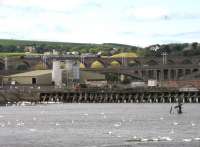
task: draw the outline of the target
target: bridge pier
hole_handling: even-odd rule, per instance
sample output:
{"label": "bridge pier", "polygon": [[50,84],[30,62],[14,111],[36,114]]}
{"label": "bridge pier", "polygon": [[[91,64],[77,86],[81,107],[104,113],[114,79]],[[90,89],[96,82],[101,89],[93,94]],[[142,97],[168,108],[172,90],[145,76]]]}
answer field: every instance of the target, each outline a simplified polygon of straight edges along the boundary
{"label": "bridge pier", "polygon": [[82,97],[82,92],[79,92],[79,96],[77,98],[77,103],[81,103]]}
{"label": "bridge pier", "polygon": [[72,97],[72,102],[75,103],[76,101],[76,93],[74,93]]}
{"label": "bridge pier", "polygon": [[87,103],[88,99],[88,97],[89,93],[85,92],[84,99],[84,101],[82,102]]}
{"label": "bridge pier", "polygon": [[150,98],[149,101],[149,103],[152,103],[152,98]]}
{"label": "bridge pier", "polygon": [[73,103],[74,93],[70,93],[70,102]]}
{"label": "bridge pier", "polygon": [[41,98],[42,102],[45,102],[47,100],[47,96],[46,93],[43,97],[42,95]]}
{"label": "bridge pier", "polygon": [[158,103],[158,98],[154,99],[156,100],[156,103]]}
{"label": "bridge pier", "polygon": [[189,98],[189,103],[192,103],[192,97]]}
{"label": "bridge pier", "polygon": [[119,95],[117,92],[115,99],[115,103],[118,103]]}
{"label": "bridge pier", "polygon": [[65,93],[64,96],[64,102],[69,102],[69,93]]}
{"label": "bridge pier", "polygon": [[100,99],[98,101],[99,103],[103,103],[105,95],[106,94],[102,93],[100,95]]}
{"label": "bridge pier", "polygon": [[136,93],[133,98],[133,102],[135,102],[136,103],[138,95],[138,93]]}
{"label": "bridge pier", "polygon": [[139,98],[139,103],[143,103],[145,93],[142,93],[140,99]]}
{"label": "bridge pier", "polygon": [[94,93],[94,96],[93,103],[96,103],[98,95],[98,93]]}
{"label": "bridge pier", "polygon": [[52,94],[50,97],[50,102],[55,102],[54,96]]}
{"label": "bridge pier", "polygon": [[186,99],[185,95],[182,99],[182,103],[185,103],[185,97]]}
{"label": "bridge pier", "polygon": [[163,102],[161,103],[165,103],[165,98],[164,95],[161,101]]}
{"label": "bridge pier", "polygon": [[110,96],[108,102],[108,103],[112,103],[113,98],[113,94],[111,93],[110,92]]}
{"label": "bridge pier", "polygon": [[56,94],[54,100],[54,102],[59,102],[59,94]]}
{"label": "bridge pier", "polygon": [[146,102],[149,103],[151,98],[151,94],[150,93],[147,97]]}
{"label": "bridge pier", "polygon": [[196,98],[196,103],[200,103],[199,102],[198,100],[200,99]]}
{"label": "bridge pier", "polygon": [[128,97],[128,101],[126,102],[131,103],[132,98],[132,94],[129,94]]}
{"label": "bridge pier", "polygon": [[88,96],[88,103],[92,103],[93,101],[93,93],[90,93]]}
{"label": "bridge pier", "polygon": [[96,101],[97,93],[94,93],[93,98],[93,103],[97,102]]}

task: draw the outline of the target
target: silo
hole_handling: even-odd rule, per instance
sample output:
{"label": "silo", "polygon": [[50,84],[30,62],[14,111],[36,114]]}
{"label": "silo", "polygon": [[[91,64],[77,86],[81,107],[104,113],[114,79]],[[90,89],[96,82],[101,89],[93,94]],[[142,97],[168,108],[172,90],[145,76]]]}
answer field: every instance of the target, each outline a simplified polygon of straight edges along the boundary
{"label": "silo", "polygon": [[57,86],[61,86],[62,84],[62,71],[60,67],[60,61],[53,61],[53,65],[52,76],[52,80],[55,84]]}
{"label": "silo", "polygon": [[65,70],[67,74],[67,80],[72,80],[73,78],[73,65],[74,63],[73,62],[75,61],[71,60],[66,60],[65,63]]}
{"label": "silo", "polygon": [[[75,84],[75,82],[79,81],[80,73],[79,68],[80,70],[79,64],[74,60],[66,60],[65,63],[66,64],[65,67],[65,73],[67,73],[63,76],[64,82],[65,83],[66,83],[68,87],[73,86],[71,85]],[[65,78],[66,76],[66,80]]]}
{"label": "silo", "polygon": [[70,60],[66,60],[65,63],[65,67],[67,71],[72,71],[73,63],[75,61]]}
{"label": "silo", "polygon": [[73,73],[73,80],[78,81],[80,78],[80,67],[79,63],[75,62],[73,65],[72,69]]}

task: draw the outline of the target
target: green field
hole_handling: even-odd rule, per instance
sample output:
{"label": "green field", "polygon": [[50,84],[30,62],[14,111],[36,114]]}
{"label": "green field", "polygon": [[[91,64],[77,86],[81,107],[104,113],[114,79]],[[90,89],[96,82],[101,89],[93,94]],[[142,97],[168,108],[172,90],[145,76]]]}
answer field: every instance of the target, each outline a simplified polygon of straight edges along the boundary
{"label": "green field", "polygon": [[12,53],[6,52],[2,52],[1,54],[0,52],[0,57],[18,57],[26,55],[32,55],[30,56],[38,55],[42,55],[40,54],[32,53],[28,54],[24,53],[18,53],[16,52]]}

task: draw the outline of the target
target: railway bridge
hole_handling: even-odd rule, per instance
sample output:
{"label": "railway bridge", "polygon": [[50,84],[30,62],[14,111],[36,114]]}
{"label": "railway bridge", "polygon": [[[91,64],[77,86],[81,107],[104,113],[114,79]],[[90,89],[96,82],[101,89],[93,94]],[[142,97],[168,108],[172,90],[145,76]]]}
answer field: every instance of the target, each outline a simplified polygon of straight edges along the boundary
{"label": "railway bridge", "polygon": [[[63,61],[68,60],[78,60],[82,66],[81,70],[92,71],[104,73],[116,73],[131,76],[137,79],[145,80],[150,79],[162,80],[197,79],[199,78],[200,66],[200,56],[195,56],[191,58],[189,57],[177,57],[171,56],[164,60],[160,57],[152,57],[122,58],[100,57],[84,57],[86,58],[76,57],[55,56],[51,57],[52,56],[31,57],[25,57],[18,58],[4,58],[0,59],[0,75],[6,74],[10,74],[14,72],[21,72],[29,70],[42,69],[52,69],[52,60],[59,60]],[[101,66],[97,68],[92,65],[97,62]],[[114,64],[116,66],[111,66]]]}
{"label": "railway bridge", "polygon": [[34,68],[35,65],[39,65],[40,64],[46,67],[47,68],[51,68],[52,66],[52,61],[55,60],[62,60],[60,61],[69,60],[77,60],[82,64],[84,68],[91,68],[94,62],[97,62],[101,64],[103,68],[107,68],[111,67],[113,63],[114,63],[120,66],[120,67],[125,66],[133,67],[142,66],[156,66],[165,64],[166,65],[200,65],[200,56],[187,57],[183,56],[170,56],[165,59],[164,61],[162,57],[129,57],[125,58],[119,57],[86,57],[82,58],[84,57],[75,56],[77,57],[71,56],[35,56],[37,57],[31,56],[26,56],[22,57],[16,57],[4,58],[0,58],[0,70],[6,70],[4,69],[10,70],[9,69],[18,68],[13,65],[22,64],[28,68]]}
{"label": "railway bridge", "polygon": [[125,75],[130,76],[136,79],[145,81],[149,79],[162,80],[162,81],[169,80],[176,80],[197,79],[200,74],[200,66],[194,65],[156,65],[154,66],[143,66],[129,67],[111,68],[99,68],[101,69],[86,68],[81,70],[86,71],[90,71],[102,73],[106,74],[107,73],[121,74]]}

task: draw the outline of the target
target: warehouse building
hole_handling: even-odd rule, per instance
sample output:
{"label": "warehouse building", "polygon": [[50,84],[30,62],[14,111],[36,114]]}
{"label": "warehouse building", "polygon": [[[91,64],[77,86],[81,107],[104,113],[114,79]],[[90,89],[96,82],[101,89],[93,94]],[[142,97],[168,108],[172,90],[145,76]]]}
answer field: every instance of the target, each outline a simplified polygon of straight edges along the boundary
{"label": "warehouse building", "polygon": [[22,73],[6,76],[3,77],[3,83],[6,84],[11,84],[16,85],[14,84],[21,85],[51,85],[52,83],[52,70],[37,70],[33,71]]}
{"label": "warehouse building", "polygon": [[105,75],[103,74],[98,73],[90,71],[80,71],[80,83],[84,83],[86,79],[87,80],[95,80],[95,79],[99,81],[100,80],[105,80]]}
{"label": "warehouse building", "polygon": [[[33,71],[22,73],[6,76],[3,77],[3,84],[8,85],[48,85],[53,85],[53,82],[55,85],[52,75],[52,70],[36,70],[34,71]],[[80,71],[80,78],[78,81],[78,83],[93,85],[96,84],[100,84],[100,86],[102,82],[105,83],[105,75],[94,72],[86,71]],[[69,75],[68,74],[67,75],[65,70],[61,70],[61,74],[58,74],[57,72],[56,78],[61,80],[61,85],[66,85],[69,87],[71,87],[73,85],[73,81]],[[75,80],[77,84],[77,80],[75,78]]]}
{"label": "warehouse building", "polygon": [[103,74],[98,73],[89,71],[81,71],[80,74],[80,83],[85,83],[85,81],[96,81],[94,80],[99,81],[105,81],[105,75]]}

